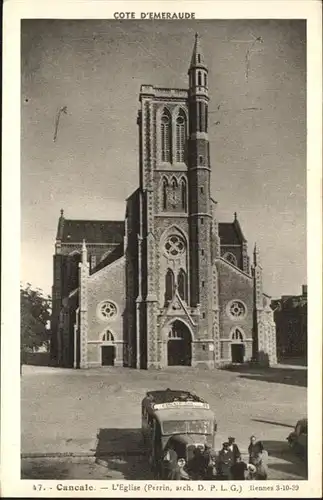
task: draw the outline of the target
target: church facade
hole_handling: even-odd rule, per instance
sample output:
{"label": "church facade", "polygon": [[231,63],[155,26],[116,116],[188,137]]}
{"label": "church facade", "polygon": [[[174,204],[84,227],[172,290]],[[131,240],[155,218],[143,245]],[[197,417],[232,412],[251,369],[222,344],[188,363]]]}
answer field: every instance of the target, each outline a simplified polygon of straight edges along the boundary
{"label": "church facade", "polygon": [[262,270],[258,249],[254,248],[252,264],[249,260],[247,243],[235,213],[231,223],[220,223],[217,218],[217,204],[210,192],[211,163],[208,136],[208,70],[197,34],[188,75],[189,89],[162,88],[142,84],[137,124],[139,133],[139,187],[126,201],[125,221],[98,221],[66,219],[62,210],[59,220],[55,247],[51,354],[53,363],[62,366],[81,368],[110,365],[122,365],[135,368],[164,368],[171,365],[200,366],[211,368],[230,363],[239,363],[255,360],[276,364],[276,333],[270,297],[263,292]]}

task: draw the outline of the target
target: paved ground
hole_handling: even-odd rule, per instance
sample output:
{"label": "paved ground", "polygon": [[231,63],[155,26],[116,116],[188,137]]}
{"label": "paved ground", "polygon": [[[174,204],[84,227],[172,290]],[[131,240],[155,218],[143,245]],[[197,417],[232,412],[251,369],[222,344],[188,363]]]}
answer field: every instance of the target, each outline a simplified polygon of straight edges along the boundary
{"label": "paved ground", "polygon": [[229,435],[234,435],[242,451],[246,452],[249,436],[254,434],[265,443],[270,455],[270,479],[306,479],[306,465],[288,450],[286,437],[299,418],[306,414],[306,368],[285,365],[266,370],[243,368],[213,371],[182,368],[169,368],[163,371],[151,372],[117,368],[92,369],[87,371],[24,366],[22,377],[22,478],[63,479],[145,479],[150,477],[140,445],[140,402],[147,390],[171,387],[191,390],[207,399],[216,414],[218,423],[217,449]]}

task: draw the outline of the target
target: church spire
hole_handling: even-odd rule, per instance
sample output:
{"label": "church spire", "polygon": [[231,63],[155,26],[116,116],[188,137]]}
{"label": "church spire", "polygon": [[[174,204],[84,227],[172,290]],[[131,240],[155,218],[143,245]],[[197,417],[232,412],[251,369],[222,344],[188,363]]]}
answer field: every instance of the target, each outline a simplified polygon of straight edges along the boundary
{"label": "church spire", "polygon": [[82,263],[86,263],[87,261],[87,249],[85,239],[83,239],[82,246]]}
{"label": "church spire", "polygon": [[254,266],[257,267],[255,266],[259,266],[261,265],[260,260],[260,255],[259,248],[258,248],[256,243],[255,242],[254,249]]}
{"label": "church spire", "polygon": [[207,67],[205,63],[205,60],[201,44],[201,40],[199,35],[197,32],[195,35],[195,41],[194,45],[193,50],[190,67],[190,70],[194,68],[202,68],[207,70]]}
{"label": "church spire", "polygon": [[[190,96],[206,103],[207,105],[208,97],[208,69],[206,65],[204,55],[202,49],[199,35],[196,33],[195,37],[195,41],[193,49],[190,66],[188,71],[189,81],[189,92]],[[207,112],[206,110],[198,114],[207,116]]]}

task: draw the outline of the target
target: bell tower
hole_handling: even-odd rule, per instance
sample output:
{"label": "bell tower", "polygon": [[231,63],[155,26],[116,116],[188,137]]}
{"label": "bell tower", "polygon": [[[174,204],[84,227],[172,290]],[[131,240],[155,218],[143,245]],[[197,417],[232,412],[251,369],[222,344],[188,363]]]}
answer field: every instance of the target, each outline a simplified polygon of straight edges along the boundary
{"label": "bell tower", "polygon": [[190,66],[188,71],[189,83],[188,103],[189,111],[189,138],[188,143],[189,159],[188,166],[189,188],[189,216],[190,238],[190,262],[191,306],[200,308],[199,331],[199,336],[207,341],[212,342],[212,281],[211,258],[211,237],[212,223],[210,189],[210,166],[208,132],[208,70],[202,50],[199,35],[196,35]]}

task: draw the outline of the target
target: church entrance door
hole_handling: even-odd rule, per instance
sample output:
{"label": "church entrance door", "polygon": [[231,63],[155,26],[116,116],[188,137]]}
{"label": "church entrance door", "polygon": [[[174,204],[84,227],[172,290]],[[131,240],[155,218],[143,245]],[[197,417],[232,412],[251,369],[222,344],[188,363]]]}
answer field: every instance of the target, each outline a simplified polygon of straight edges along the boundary
{"label": "church entrance door", "polygon": [[111,345],[107,346],[102,346],[101,349],[101,365],[104,366],[114,366],[115,354],[115,346]]}
{"label": "church entrance door", "polygon": [[235,343],[231,344],[231,349],[232,363],[243,363],[244,361],[244,356],[245,352],[244,345],[243,343]]}
{"label": "church entrance door", "polygon": [[191,366],[192,356],[192,339],[191,334],[188,328],[185,324],[178,320],[176,320],[171,326],[171,330],[169,334],[168,342],[167,346],[168,362],[168,366]]}

